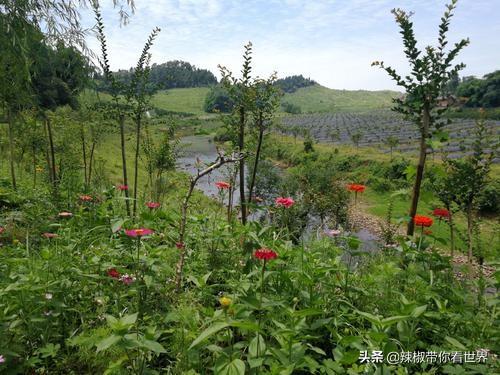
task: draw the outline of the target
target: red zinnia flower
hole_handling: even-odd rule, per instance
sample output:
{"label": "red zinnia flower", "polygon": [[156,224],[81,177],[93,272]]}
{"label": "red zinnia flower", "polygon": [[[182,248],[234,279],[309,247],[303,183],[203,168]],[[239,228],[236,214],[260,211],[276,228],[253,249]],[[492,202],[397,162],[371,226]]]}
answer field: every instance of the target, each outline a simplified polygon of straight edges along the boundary
{"label": "red zinnia flower", "polygon": [[365,185],[359,184],[349,184],[348,183],[347,188],[350,191],[359,192],[361,193],[365,191],[366,187]]}
{"label": "red zinnia flower", "polygon": [[294,205],[295,201],[290,197],[277,197],[275,201],[276,206],[281,207],[289,208]]}
{"label": "red zinnia flower", "polygon": [[415,225],[424,227],[428,227],[432,226],[433,222],[433,219],[429,217],[421,215],[415,215],[414,220]]}
{"label": "red zinnia flower", "polygon": [[64,211],[58,214],[59,217],[64,218],[72,217],[74,215],[70,212]]}
{"label": "red zinnia flower", "polygon": [[115,268],[112,268],[107,270],[107,274],[108,276],[116,279],[120,278],[121,275],[120,274]]}
{"label": "red zinnia flower", "polygon": [[118,185],[117,188],[118,190],[123,191],[127,191],[129,189],[127,185]]}
{"label": "red zinnia flower", "polygon": [[257,250],[254,252],[254,257],[261,260],[270,260],[274,259],[278,257],[278,254],[274,251],[270,249],[266,248],[262,248]]}
{"label": "red zinnia flower", "polygon": [[182,249],[185,247],[184,243],[181,242],[177,242],[175,246],[177,247],[175,248]]}
{"label": "red zinnia flower", "polygon": [[215,184],[217,188],[223,190],[228,189],[232,186],[228,183],[223,181],[219,181],[215,183]]}
{"label": "red zinnia flower", "polygon": [[79,199],[81,200],[79,201],[86,202],[90,202],[94,199],[91,196],[87,195],[80,195]]}
{"label": "red zinnia flower", "polygon": [[447,209],[441,208],[437,208],[433,210],[433,214],[434,216],[439,218],[440,219],[446,219],[450,217],[450,213]]}
{"label": "red zinnia flower", "polygon": [[125,233],[127,236],[132,237],[140,237],[149,235],[153,233],[154,233],[154,231],[150,229],[144,228],[137,228],[139,229],[134,229],[126,230]]}
{"label": "red zinnia flower", "polygon": [[56,238],[59,236],[55,233],[46,232],[42,234],[44,237],[48,239]]}
{"label": "red zinnia flower", "polygon": [[150,210],[159,208],[160,207],[160,203],[156,202],[147,202],[146,205]]}

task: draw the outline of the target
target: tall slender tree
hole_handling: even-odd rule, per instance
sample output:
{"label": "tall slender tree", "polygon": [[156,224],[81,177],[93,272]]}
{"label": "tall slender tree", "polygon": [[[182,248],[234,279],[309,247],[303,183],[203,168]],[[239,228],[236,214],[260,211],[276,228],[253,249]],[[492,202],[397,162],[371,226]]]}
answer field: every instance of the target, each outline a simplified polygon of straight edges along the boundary
{"label": "tall slender tree", "polygon": [[446,108],[438,107],[438,99],[448,81],[466,66],[462,63],[452,66],[453,61],[461,50],[470,43],[468,39],[463,39],[457,43],[447,52],[446,48],[448,43],[446,35],[449,29],[450,20],[458,0],[453,0],[447,6],[439,26],[438,47],[427,46],[424,52],[418,48],[413,26],[411,19],[412,14],[398,8],[391,10],[401,31],[404,47],[404,52],[412,71],[403,78],[392,68],[379,61],[374,61],[371,65],[381,67],[397,84],[405,89],[406,95],[402,98],[394,98],[395,106],[393,110],[402,114],[416,125],[420,134],[420,140],[419,157],[409,214],[411,218],[408,223],[407,230],[407,235],[413,235],[414,229],[413,218],[417,211],[427,152],[427,143],[433,132],[442,127],[445,123],[442,116]]}

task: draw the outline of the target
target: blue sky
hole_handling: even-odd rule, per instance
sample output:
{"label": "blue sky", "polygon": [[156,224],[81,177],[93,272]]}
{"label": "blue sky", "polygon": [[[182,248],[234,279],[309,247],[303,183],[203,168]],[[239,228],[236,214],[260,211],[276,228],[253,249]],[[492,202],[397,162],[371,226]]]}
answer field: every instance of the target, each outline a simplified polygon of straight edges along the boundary
{"label": "blue sky", "polygon": [[[446,2],[442,0],[197,0],[135,0],[136,9],[128,25],[120,27],[118,13],[111,0],[101,0],[112,69],[134,67],[147,36],[156,25],[163,29],[152,49],[152,61],[159,63],[176,59],[184,60],[218,74],[217,64],[222,64],[234,71],[240,71],[243,46],[248,40],[254,44],[254,74],[263,77],[277,70],[279,77],[294,74],[303,74],[330,88],[347,89],[398,89],[384,72],[369,65],[375,60],[383,60],[404,74],[408,69],[403,55],[400,35],[390,10],[395,7],[414,12],[413,19],[417,36],[422,46],[437,43],[437,27]],[[472,42],[457,59],[468,65],[462,74],[479,76],[500,68],[500,0],[459,0],[449,33],[450,44],[468,36]],[[94,24],[91,11],[83,10],[83,22],[88,28]],[[100,52],[95,37],[89,35],[88,44],[94,51]]]}

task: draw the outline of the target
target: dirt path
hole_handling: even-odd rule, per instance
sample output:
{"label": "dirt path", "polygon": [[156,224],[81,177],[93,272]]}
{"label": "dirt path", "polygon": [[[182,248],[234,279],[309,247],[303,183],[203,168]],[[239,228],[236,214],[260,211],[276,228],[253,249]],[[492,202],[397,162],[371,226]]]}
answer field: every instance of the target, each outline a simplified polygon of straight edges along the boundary
{"label": "dirt path", "polygon": [[[385,221],[381,218],[368,212],[368,206],[364,206],[359,204],[355,207],[351,207],[349,211],[349,216],[351,224],[358,230],[363,228],[375,236],[381,241],[382,235],[382,229]],[[487,265],[480,266],[474,258],[472,263],[468,262],[467,256],[460,254],[454,254],[452,262],[456,277],[461,280],[472,278],[479,278],[481,268],[485,277],[491,277],[495,271],[495,267]],[[443,255],[450,256],[449,251],[433,245],[434,249]],[[405,234],[405,229],[400,225],[396,230],[397,235],[404,236]]]}

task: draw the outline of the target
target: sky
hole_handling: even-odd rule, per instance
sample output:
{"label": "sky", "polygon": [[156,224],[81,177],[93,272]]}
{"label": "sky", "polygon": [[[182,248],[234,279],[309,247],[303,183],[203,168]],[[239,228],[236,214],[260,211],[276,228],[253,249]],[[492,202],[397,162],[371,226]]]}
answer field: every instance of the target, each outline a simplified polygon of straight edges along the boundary
{"label": "sky", "polygon": [[[403,54],[401,35],[390,10],[397,7],[415,13],[412,17],[419,46],[436,45],[440,18],[445,10],[446,0],[135,0],[135,10],[126,26],[120,26],[118,11],[111,0],[101,0],[111,66],[113,70],[130,68],[135,65],[148,35],[155,26],[161,27],[161,31],[151,50],[153,64],[174,60],[183,60],[211,71],[218,77],[218,63],[235,72],[241,71],[243,44],[252,41],[254,76],[267,77],[275,70],[280,77],[296,74],[302,74],[329,88],[355,90],[359,89],[376,90],[393,89],[401,91],[381,69],[371,66],[371,62],[378,60],[392,66],[401,74],[408,72],[408,65]],[[500,68],[500,0],[459,0],[448,34],[449,46],[468,36],[471,43],[461,53],[456,61],[468,65],[460,75],[474,75],[479,77]],[[82,24],[90,29],[95,23],[92,12],[85,8],[82,12]],[[86,40],[92,50],[99,54],[99,45],[94,35],[90,32]]]}

